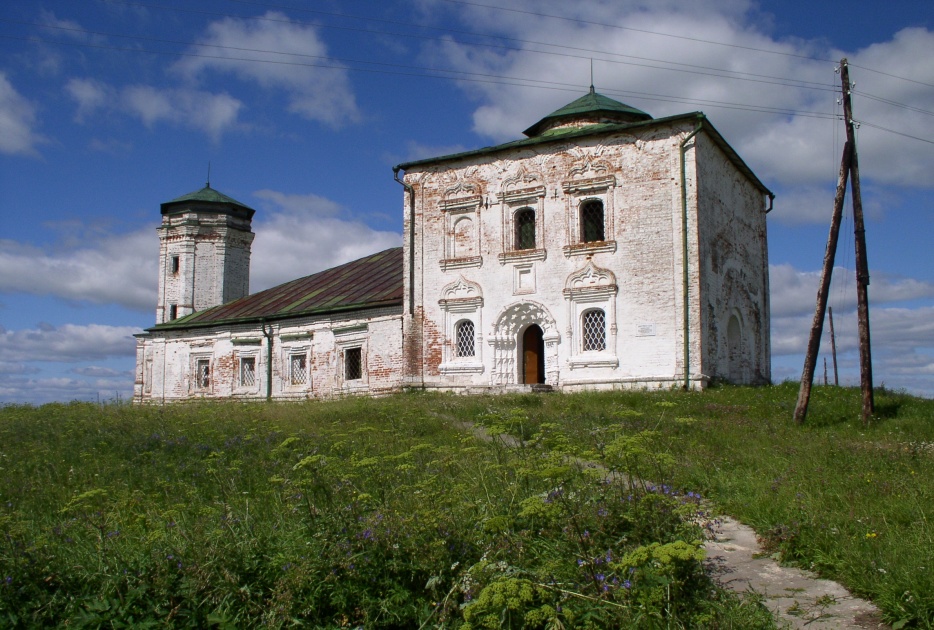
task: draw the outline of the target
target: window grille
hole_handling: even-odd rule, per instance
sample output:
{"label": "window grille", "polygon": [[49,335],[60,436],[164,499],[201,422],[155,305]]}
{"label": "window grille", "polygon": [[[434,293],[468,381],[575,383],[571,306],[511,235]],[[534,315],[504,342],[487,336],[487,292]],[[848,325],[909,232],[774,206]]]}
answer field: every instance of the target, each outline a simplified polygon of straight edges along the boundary
{"label": "window grille", "polygon": [[210,361],[209,359],[198,359],[196,363],[196,385],[198,389],[204,390],[210,388],[210,378],[211,374]]}
{"label": "window grille", "polygon": [[535,211],[530,208],[524,208],[515,213],[515,250],[533,249],[536,247],[535,220]]}
{"label": "window grille", "polygon": [[605,240],[604,224],[604,211],[603,202],[599,200],[587,200],[582,203],[580,207],[581,233],[581,238],[582,242],[593,242]]}
{"label": "window grille", "polygon": [[475,327],[472,321],[466,320],[457,324],[455,332],[455,355],[458,357],[471,357],[475,356]]}
{"label": "window grille", "polygon": [[582,338],[584,351],[602,351],[606,349],[605,328],[605,313],[601,310],[589,310],[584,313],[582,317]]}
{"label": "window grille", "polygon": [[362,352],[360,347],[347,349],[344,354],[344,360],[345,364],[344,368],[345,380],[358,380],[362,378]]}
{"label": "window grille", "polygon": [[307,384],[307,371],[306,354],[294,354],[290,356],[290,381],[292,385],[302,385]]}
{"label": "window grille", "polygon": [[240,362],[240,386],[245,387],[251,387],[255,385],[255,365],[256,361],[255,357],[241,357]]}

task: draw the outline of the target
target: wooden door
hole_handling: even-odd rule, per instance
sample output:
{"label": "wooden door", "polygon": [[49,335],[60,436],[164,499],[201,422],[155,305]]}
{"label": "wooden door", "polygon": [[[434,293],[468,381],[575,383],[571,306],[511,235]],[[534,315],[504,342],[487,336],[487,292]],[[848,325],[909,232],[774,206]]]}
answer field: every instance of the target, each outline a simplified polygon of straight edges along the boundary
{"label": "wooden door", "polygon": [[528,384],[545,384],[544,353],[543,330],[538,326],[533,324],[527,328],[523,334],[522,342],[523,358],[523,383]]}

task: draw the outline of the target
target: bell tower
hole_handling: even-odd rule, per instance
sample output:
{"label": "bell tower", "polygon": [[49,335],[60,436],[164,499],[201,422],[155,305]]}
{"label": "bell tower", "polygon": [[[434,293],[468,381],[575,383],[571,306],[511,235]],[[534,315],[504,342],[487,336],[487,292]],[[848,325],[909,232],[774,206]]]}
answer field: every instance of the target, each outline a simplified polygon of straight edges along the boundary
{"label": "bell tower", "polygon": [[213,189],[208,182],[204,188],[161,204],[162,223],[159,228],[160,244],[159,284],[156,324],[165,323],[205,309],[220,305],[248,295],[251,247],[254,236],[250,225],[255,210]]}

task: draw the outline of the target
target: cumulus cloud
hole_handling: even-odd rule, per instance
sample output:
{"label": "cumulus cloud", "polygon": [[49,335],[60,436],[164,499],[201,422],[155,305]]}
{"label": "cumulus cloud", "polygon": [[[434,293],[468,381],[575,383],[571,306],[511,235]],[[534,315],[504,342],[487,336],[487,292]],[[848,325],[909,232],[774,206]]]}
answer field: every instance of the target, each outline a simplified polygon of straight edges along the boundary
{"label": "cumulus cloud", "polygon": [[94,324],[83,325],[67,324],[57,327],[46,324],[40,324],[35,329],[10,330],[0,327],[0,352],[8,362],[69,362],[92,361],[116,357],[134,356],[136,343],[132,335],[142,331],[138,328],[127,326],[113,326]]}
{"label": "cumulus cloud", "polygon": [[266,211],[261,214],[264,218],[255,222],[254,229],[257,233],[253,246],[251,281],[251,291],[257,291],[389,248],[401,245],[401,235],[395,232],[378,231],[357,220],[341,218],[345,211],[333,201],[311,194],[287,194],[270,190],[262,190],[255,193]]}
{"label": "cumulus cloud", "polygon": [[[813,314],[816,304],[816,298],[820,280],[820,271],[800,271],[789,265],[770,265],[770,289],[772,313],[773,318],[778,317]],[[874,303],[886,303],[903,302],[934,297],[934,283],[880,273],[871,273],[870,298]],[[830,292],[830,304],[836,309],[853,309],[856,305],[855,279],[851,270],[838,267],[833,270]]]}
{"label": "cumulus cloud", "polygon": [[[833,63],[801,58],[850,59],[852,81],[857,81],[853,116],[865,122],[858,133],[862,176],[878,183],[931,187],[932,181],[927,175],[934,167],[929,145],[877,129],[873,124],[924,138],[934,137],[934,117],[916,110],[930,111],[930,88],[919,83],[934,84],[934,66],[926,62],[934,43],[934,32],[921,28],[906,28],[890,39],[861,50],[836,50],[819,41],[777,40],[761,29],[769,22],[754,3],[738,0],[729,3],[535,2],[519,0],[508,12],[468,6],[457,9],[463,21],[478,30],[527,41],[508,51],[479,47],[450,38],[425,45],[422,54],[425,61],[462,71],[581,85],[565,91],[514,85],[463,82],[464,92],[478,103],[473,115],[475,132],[497,141],[516,138],[522,129],[584,92],[592,58],[597,90],[659,117],[702,109],[763,180],[771,185],[812,185],[835,180],[840,161],[839,122],[833,119],[840,82]],[[746,106],[815,114],[819,117],[749,112]],[[915,79],[914,84],[865,69],[881,69]],[[425,11],[450,10],[425,2]],[[543,17],[544,12],[587,22]],[[782,54],[767,54],[751,49],[764,49]],[[907,106],[893,106],[878,97]],[[560,46],[532,42],[560,42]]]}
{"label": "cumulus cloud", "polygon": [[115,304],[142,311],[154,309],[156,304],[158,239],[152,227],[124,234],[98,233],[87,236],[79,246],[73,243],[61,243],[40,247],[0,238],[0,292],[17,292],[38,295],[53,295],[67,300],[82,301],[98,304]]}
{"label": "cumulus cloud", "polygon": [[200,54],[209,49],[211,57],[187,57],[177,63],[174,70],[192,80],[209,71],[232,74],[242,80],[256,84],[265,89],[281,90],[287,95],[289,112],[336,127],[357,121],[360,116],[346,71],[330,58],[316,27],[294,22],[281,12],[269,11],[260,18],[252,19],[227,18],[211,23],[191,52]]}
{"label": "cumulus cloud", "polygon": [[15,155],[27,155],[34,156],[38,154],[35,146],[45,142],[45,138],[35,130],[37,123],[36,106],[20,94],[8,79],[5,73],[0,70],[0,153]]}
{"label": "cumulus cloud", "polygon": [[158,88],[148,85],[129,85],[119,89],[96,80],[73,78],[66,83],[65,92],[77,103],[76,120],[83,121],[96,112],[114,110],[139,118],[149,128],[161,122],[199,130],[216,140],[225,132],[236,126],[239,114],[244,106],[242,102],[226,93],[215,93],[187,88]]}

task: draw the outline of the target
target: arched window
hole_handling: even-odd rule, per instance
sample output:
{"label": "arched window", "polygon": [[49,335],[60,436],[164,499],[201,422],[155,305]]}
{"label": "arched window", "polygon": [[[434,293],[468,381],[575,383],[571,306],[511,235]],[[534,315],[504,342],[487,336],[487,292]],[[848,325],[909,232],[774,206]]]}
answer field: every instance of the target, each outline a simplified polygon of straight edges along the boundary
{"label": "arched window", "polygon": [[606,348],[606,329],[605,314],[603,310],[597,309],[585,311],[582,315],[581,327],[582,345],[582,351],[604,351]]}
{"label": "arched window", "polygon": [[580,233],[582,242],[596,242],[605,240],[604,219],[604,208],[602,200],[590,199],[581,203],[580,208]]}
{"label": "arched window", "polygon": [[475,327],[473,322],[469,320],[465,320],[458,323],[455,327],[455,332],[454,347],[456,357],[471,357],[475,356]]}
{"label": "arched window", "polygon": [[535,249],[536,245],[535,222],[535,211],[531,208],[522,208],[515,213],[515,250]]}

